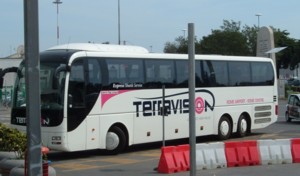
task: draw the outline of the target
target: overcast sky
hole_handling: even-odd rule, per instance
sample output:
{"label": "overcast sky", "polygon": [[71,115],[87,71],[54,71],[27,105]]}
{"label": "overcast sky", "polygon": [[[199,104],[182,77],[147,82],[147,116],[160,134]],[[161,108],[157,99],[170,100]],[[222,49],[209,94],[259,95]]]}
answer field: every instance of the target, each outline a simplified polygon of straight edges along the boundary
{"label": "overcast sky", "polygon": [[[218,29],[223,24],[223,20],[241,21],[243,27],[245,25],[251,26],[258,25],[258,18],[255,14],[261,14],[260,18],[260,26],[273,26],[282,30],[287,30],[292,38],[300,39],[300,0],[287,0],[283,1],[279,0],[120,0],[121,23],[121,42],[126,41],[127,44],[142,46],[154,52],[163,52],[164,44],[169,41],[172,42],[176,38],[183,35],[189,23],[195,23],[195,34],[198,39],[210,34],[212,29]],[[118,0],[60,0],[63,2],[59,7],[59,18],[60,35],[59,44],[83,42],[91,41],[97,43],[109,42],[112,44],[118,44]],[[0,9],[0,24],[1,28],[0,37],[0,57],[4,57],[14,53],[19,45],[24,44],[24,35],[23,0],[1,0]],[[52,0],[39,0],[39,14],[40,50],[42,51],[57,44],[56,30],[57,28],[57,9]]]}

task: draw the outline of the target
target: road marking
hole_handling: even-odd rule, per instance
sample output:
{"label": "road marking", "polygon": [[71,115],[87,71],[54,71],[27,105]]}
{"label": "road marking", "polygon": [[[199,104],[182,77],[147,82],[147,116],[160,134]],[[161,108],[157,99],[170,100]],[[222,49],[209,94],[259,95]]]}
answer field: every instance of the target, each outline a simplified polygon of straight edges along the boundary
{"label": "road marking", "polygon": [[139,155],[149,157],[154,157],[159,158],[161,154],[160,152],[158,153],[144,153]]}
{"label": "road marking", "polygon": [[[60,168],[64,169],[60,171],[65,172],[70,172],[83,170],[96,169],[113,167],[121,165],[131,164],[139,162],[145,162],[153,160],[157,160],[157,158],[150,158],[152,159],[142,160],[137,160],[134,162],[133,162],[134,160],[127,159],[123,159],[123,161],[113,164],[109,164],[103,165],[103,163],[100,165],[92,165],[77,163],[58,164],[52,164],[50,165],[54,168]],[[106,158],[108,159],[102,159],[110,162],[114,162],[120,159],[121,158],[114,158],[116,159],[110,158]],[[97,161],[99,161],[98,159]],[[95,162],[94,164],[96,164]],[[122,161],[122,158],[121,159]]]}
{"label": "road marking", "polygon": [[98,161],[113,163],[120,164],[130,164],[140,162],[141,160],[126,159],[124,158],[108,158],[106,159],[102,159]]}
{"label": "road marking", "polygon": [[128,155],[131,155],[138,156],[153,157],[159,158],[161,154],[161,150],[156,149],[154,150],[148,150],[146,153],[145,151],[139,152],[135,152]]}
{"label": "road marking", "polygon": [[52,167],[54,167],[70,170],[74,170],[74,168],[76,168],[75,170],[80,170],[93,169],[99,167],[97,166],[84,164],[78,163],[67,163],[65,164],[53,164],[53,165],[51,164]]}
{"label": "road marking", "polygon": [[266,138],[270,138],[280,135],[278,134],[264,134],[259,137],[261,139]]}

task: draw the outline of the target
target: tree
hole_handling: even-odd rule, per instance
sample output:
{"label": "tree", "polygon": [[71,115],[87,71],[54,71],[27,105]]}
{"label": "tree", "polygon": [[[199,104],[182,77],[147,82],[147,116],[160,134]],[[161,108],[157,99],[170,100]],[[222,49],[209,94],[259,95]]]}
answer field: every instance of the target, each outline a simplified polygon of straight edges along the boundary
{"label": "tree", "polygon": [[236,22],[232,20],[231,21],[230,23],[228,20],[223,20],[223,26],[221,26],[219,27],[223,30],[221,31],[234,32],[239,32],[240,30],[241,22],[239,21],[240,22]]}
{"label": "tree", "polygon": [[223,21],[223,26],[220,26],[221,30],[212,30],[212,34],[203,37],[200,43],[200,47],[201,53],[206,54],[213,54],[232,55],[250,55],[250,53],[247,44],[247,39],[240,31],[240,27],[241,23],[232,21],[230,23],[227,19]]}
{"label": "tree", "polygon": [[218,30],[213,30],[211,35],[204,37],[200,43],[200,47],[201,53],[206,54],[213,54],[232,55],[249,55],[249,51],[247,46],[246,43],[246,38],[239,32],[222,31]]}
{"label": "tree", "polygon": [[242,30],[242,33],[244,37],[246,37],[247,46],[249,51],[249,55],[254,56],[256,56],[257,38],[258,27],[254,26],[255,27],[251,27],[247,25],[245,25]]}
{"label": "tree", "polygon": [[[165,53],[174,53],[187,54],[188,52],[188,42],[187,38],[185,38],[181,36],[177,38],[176,37],[175,42],[166,42],[164,50]],[[201,54],[197,48],[199,48],[199,41],[198,43],[196,36],[195,39],[195,47],[196,49],[195,53],[197,54]]]}
{"label": "tree", "polygon": [[292,70],[298,67],[298,63],[300,62],[299,52],[297,52],[299,49],[299,41],[296,40],[289,37],[289,32],[288,32],[285,30],[281,31],[280,29],[276,29],[273,27],[272,26],[274,33],[274,38],[276,47],[287,47],[286,49],[276,54],[277,62],[278,67],[281,68],[288,68],[288,67]]}
{"label": "tree", "polygon": [[176,37],[175,42],[167,42],[165,45],[164,52],[167,53],[180,53],[184,54],[188,53],[188,46],[187,39],[182,36],[181,36],[177,38]]}
{"label": "tree", "polygon": [[[257,38],[258,27],[254,25],[253,27],[246,25],[241,29],[241,22],[237,22],[233,21],[223,20],[223,25],[218,29],[214,29],[210,35],[202,37],[199,41],[195,40],[195,52],[198,54],[212,54],[233,55],[256,56],[256,52]],[[277,62],[277,69],[282,68],[289,68],[292,70],[298,67],[298,63],[300,62],[300,41],[289,37],[289,33],[285,30],[275,29],[277,28],[272,27],[274,34],[274,39],[275,47],[286,47],[288,48],[276,54]],[[165,53],[188,53],[188,42],[186,38],[181,36],[177,38],[176,37],[175,42],[167,42],[164,49]]]}
{"label": "tree", "polygon": [[[195,38],[195,52],[198,54],[212,54],[235,55],[248,55],[250,54],[248,50],[247,42],[247,38],[240,32],[240,27],[241,23],[232,21],[224,20],[222,25],[219,30],[212,30],[212,34],[208,36],[203,37],[201,41],[197,41]],[[188,53],[188,46],[187,39],[181,36],[177,38],[176,37],[175,42],[168,42],[165,44],[164,53]]]}

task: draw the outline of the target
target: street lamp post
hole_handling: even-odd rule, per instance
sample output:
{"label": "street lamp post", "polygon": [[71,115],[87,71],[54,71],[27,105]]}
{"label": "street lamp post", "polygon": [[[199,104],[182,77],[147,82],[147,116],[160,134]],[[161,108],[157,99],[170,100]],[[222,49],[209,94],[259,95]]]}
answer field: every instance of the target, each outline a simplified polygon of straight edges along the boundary
{"label": "street lamp post", "polygon": [[186,29],[182,29],[183,33],[183,37],[185,38],[185,34],[187,30]]}
{"label": "street lamp post", "polygon": [[57,44],[59,44],[59,22],[58,18],[59,10],[59,5],[62,4],[61,0],[56,0],[52,3],[56,4],[57,8]]}
{"label": "street lamp post", "polygon": [[258,30],[260,27],[260,16],[262,16],[262,14],[261,13],[258,13],[254,15],[258,17]]}
{"label": "street lamp post", "polygon": [[120,31],[120,0],[118,0],[118,44],[120,45],[121,44]]}

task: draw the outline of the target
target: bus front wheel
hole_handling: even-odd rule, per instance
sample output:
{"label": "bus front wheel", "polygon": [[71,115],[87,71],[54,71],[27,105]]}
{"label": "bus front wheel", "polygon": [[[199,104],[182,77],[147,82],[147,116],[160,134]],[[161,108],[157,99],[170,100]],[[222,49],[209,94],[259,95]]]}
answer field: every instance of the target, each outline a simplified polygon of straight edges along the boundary
{"label": "bus front wheel", "polygon": [[113,126],[108,132],[106,138],[106,150],[107,150],[109,154],[117,154],[124,150],[125,150],[126,146],[126,137],[124,132],[123,131],[123,130],[116,126]]}
{"label": "bus front wheel", "polygon": [[218,138],[221,140],[225,140],[229,138],[231,134],[232,130],[232,125],[228,117],[226,116],[222,116],[219,122],[218,129]]}

